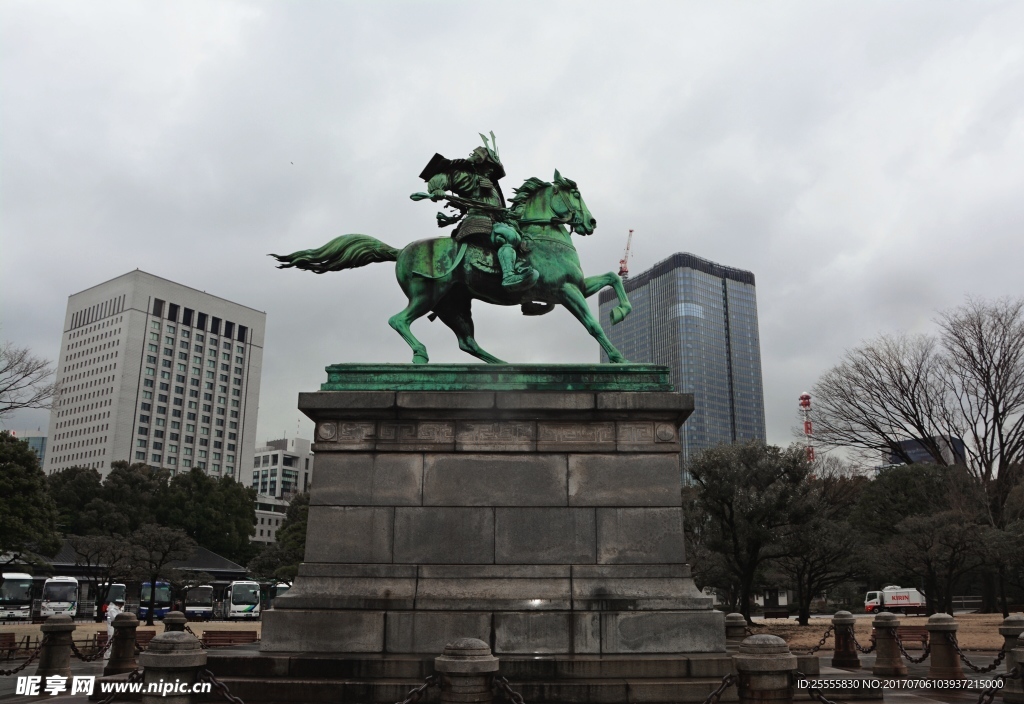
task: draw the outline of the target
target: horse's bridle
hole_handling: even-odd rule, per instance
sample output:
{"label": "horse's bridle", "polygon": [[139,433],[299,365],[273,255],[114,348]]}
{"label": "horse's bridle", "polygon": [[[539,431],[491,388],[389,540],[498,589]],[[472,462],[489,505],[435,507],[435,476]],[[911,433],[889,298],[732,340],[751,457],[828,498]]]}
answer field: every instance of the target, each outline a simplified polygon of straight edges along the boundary
{"label": "horse's bridle", "polygon": [[568,214],[563,217],[554,217],[543,219],[524,219],[516,221],[521,225],[540,224],[557,224],[562,225],[569,224],[572,231],[576,233],[576,227],[582,225],[582,215],[580,210],[572,207],[563,194],[562,190],[556,189],[555,193],[559,198],[566,209]]}

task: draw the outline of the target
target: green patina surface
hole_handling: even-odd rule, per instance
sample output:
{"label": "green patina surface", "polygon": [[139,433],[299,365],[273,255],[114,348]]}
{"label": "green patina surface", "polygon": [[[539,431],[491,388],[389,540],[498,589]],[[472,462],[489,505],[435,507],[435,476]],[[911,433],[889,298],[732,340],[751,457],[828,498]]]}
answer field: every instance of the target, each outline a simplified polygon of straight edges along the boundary
{"label": "green patina surface", "polygon": [[625,363],[621,364],[531,364],[506,365],[486,364],[340,364],[327,366],[328,381],[320,386],[322,391],[621,391],[673,391],[669,376],[669,367],[661,365]]}

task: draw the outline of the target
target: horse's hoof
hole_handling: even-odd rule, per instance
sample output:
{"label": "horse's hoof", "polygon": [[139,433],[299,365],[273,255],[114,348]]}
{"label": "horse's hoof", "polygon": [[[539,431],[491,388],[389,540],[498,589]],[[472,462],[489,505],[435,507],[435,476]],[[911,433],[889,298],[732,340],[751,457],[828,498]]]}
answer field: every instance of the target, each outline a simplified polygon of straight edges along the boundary
{"label": "horse's hoof", "polygon": [[413,359],[413,364],[426,364],[430,361],[427,354],[415,353]]}
{"label": "horse's hoof", "polygon": [[610,363],[621,364],[628,363],[628,360],[624,356],[620,355],[610,356],[609,359]]}
{"label": "horse's hoof", "polygon": [[616,307],[610,311],[610,318],[612,325],[616,325],[624,320],[625,315],[620,309]]}

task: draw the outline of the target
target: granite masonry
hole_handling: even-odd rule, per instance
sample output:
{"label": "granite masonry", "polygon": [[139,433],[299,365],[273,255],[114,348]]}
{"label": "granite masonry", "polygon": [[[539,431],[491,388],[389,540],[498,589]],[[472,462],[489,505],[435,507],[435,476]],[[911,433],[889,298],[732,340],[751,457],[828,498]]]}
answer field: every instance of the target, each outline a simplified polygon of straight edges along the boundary
{"label": "granite masonry", "polygon": [[725,653],[724,617],[694,585],[685,558],[682,526],[679,427],[692,411],[692,396],[668,391],[387,391],[324,391],[300,394],[299,408],[315,422],[317,476],[311,492],[306,556],[293,588],[263,615],[262,653],[438,654],[456,638],[480,638],[499,656]]}

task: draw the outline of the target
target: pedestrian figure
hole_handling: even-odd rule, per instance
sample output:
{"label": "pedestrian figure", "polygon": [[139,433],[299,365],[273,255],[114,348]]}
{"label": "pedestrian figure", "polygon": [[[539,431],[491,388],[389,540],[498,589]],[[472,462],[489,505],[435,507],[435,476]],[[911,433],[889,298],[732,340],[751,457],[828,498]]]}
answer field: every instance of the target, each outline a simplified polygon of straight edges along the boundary
{"label": "pedestrian figure", "polygon": [[107,645],[103,659],[109,659],[114,632],[113,621],[119,614],[123,612],[125,603],[123,598],[116,598],[113,603],[109,605],[106,612],[107,630]]}

